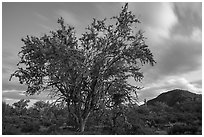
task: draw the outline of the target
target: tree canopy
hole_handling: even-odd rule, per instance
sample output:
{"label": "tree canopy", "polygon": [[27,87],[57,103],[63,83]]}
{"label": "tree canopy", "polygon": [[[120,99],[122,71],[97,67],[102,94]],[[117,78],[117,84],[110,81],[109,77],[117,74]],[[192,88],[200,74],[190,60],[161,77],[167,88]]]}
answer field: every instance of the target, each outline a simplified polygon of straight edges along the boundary
{"label": "tree canopy", "polygon": [[135,79],[135,81],[141,81],[143,78],[143,74],[141,71],[141,65],[147,64],[154,65],[155,61],[151,52],[145,42],[145,38],[142,31],[135,28],[140,21],[128,9],[128,4],[125,4],[120,14],[111,18],[116,23],[112,24],[106,24],[107,19],[99,20],[94,18],[92,23],[86,28],[86,32],[79,38],[76,37],[74,27],[67,25],[66,26],[63,18],[58,18],[58,23],[61,27],[56,31],[51,31],[49,35],[45,34],[43,37],[28,36],[22,39],[24,45],[19,53],[20,59],[19,63],[17,64],[18,68],[11,76],[19,78],[20,84],[25,84],[27,87],[26,94],[31,95],[45,91],[49,91],[54,96],[58,96],[58,101],[66,102],[69,111],[73,116],[79,125],[83,125],[92,111],[102,108],[111,108],[123,102],[135,103],[137,90],[141,88],[131,84],[126,80],[131,77]]}

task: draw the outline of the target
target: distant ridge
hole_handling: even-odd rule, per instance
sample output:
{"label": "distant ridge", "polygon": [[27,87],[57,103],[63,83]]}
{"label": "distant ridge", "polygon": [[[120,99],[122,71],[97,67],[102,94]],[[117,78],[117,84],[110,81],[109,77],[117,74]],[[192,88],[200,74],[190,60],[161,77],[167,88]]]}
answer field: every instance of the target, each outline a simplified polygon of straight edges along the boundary
{"label": "distant ridge", "polygon": [[188,101],[200,101],[201,103],[202,99],[202,95],[201,94],[197,94],[190,92],[186,90],[176,89],[169,91],[161,94],[155,98],[151,100],[147,101],[147,105],[155,105],[156,102],[161,102],[167,104],[167,105],[172,107],[178,104],[187,102]]}

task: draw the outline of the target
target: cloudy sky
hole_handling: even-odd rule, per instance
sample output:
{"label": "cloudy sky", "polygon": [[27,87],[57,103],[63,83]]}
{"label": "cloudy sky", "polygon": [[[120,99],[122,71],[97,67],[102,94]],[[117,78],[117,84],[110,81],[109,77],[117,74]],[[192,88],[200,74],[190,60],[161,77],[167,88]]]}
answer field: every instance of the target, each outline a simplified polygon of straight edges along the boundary
{"label": "cloudy sky", "polygon": [[[202,3],[139,3],[133,2],[129,4],[129,9],[143,22],[137,27],[144,31],[147,38],[146,42],[153,53],[157,63],[154,67],[146,66],[143,68],[144,76],[145,76],[141,84],[144,88],[138,92],[140,103],[145,99],[149,100],[163,92],[177,88],[186,89],[192,92],[198,93],[202,93]],[[60,17],[64,18],[66,23],[76,27],[77,36],[84,32],[86,27],[90,24],[93,18],[101,19],[105,18],[109,18],[119,13],[123,4],[125,3],[92,3],[87,3],[3,3],[2,6],[2,82],[2,100],[11,103],[23,98],[27,99],[30,98],[32,102],[38,100],[48,100],[47,94],[45,93],[28,97],[23,94],[26,88],[18,82],[15,78],[9,81],[10,74],[15,71],[19,59],[17,54],[20,50],[20,47],[24,45],[20,40],[28,35],[41,36],[51,30],[55,30],[59,27],[56,20]],[[135,84],[132,80],[131,83]]]}

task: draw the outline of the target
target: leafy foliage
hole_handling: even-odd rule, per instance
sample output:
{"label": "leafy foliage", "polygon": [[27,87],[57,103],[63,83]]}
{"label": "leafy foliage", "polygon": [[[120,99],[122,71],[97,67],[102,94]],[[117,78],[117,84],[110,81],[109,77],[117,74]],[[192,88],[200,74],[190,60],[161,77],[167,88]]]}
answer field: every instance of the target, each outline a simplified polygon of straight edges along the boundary
{"label": "leafy foliage", "polygon": [[19,78],[19,83],[27,85],[27,94],[32,95],[45,90],[48,90],[52,96],[57,96],[60,98],[56,101],[65,102],[68,107],[68,109],[79,126],[80,130],[83,131],[86,122],[90,114],[97,109],[103,109],[107,107],[112,108],[119,105],[124,102],[135,103],[137,98],[136,91],[140,89],[139,87],[128,84],[128,78],[132,77],[139,82],[143,79],[143,74],[141,71],[141,65],[148,64],[154,65],[155,62],[152,54],[145,42],[145,38],[141,30],[135,31],[134,27],[141,22],[129,11],[127,2],[119,15],[111,18],[111,20],[115,20],[115,24],[107,25],[106,19],[102,20],[93,19],[93,22],[87,27],[87,31],[83,33],[81,38],[76,38],[75,34],[74,27],[64,25],[63,17],[57,20],[61,28],[56,31],[51,31],[49,35],[45,35],[41,37],[28,36],[22,40],[24,45],[19,53],[20,61],[18,64],[18,69],[10,76]]}

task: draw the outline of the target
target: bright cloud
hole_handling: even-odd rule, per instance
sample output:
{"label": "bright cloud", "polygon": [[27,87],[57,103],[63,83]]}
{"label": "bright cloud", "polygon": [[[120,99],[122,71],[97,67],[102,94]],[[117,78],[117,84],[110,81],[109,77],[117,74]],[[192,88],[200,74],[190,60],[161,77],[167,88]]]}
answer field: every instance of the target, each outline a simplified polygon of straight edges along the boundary
{"label": "bright cloud", "polygon": [[[5,98],[20,99],[37,99],[44,100],[51,99],[49,95],[49,92],[48,91],[44,91],[39,95],[41,96],[37,95],[27,96],[25,95],[25,91],[19,90],[3,90],[2,93],[2,97]],[[51,98],[54,99],[56,98]]]}
{"label": "bright cloud", "polygon": [[[20,100],[20,99],[6,98],[1,99],[10,105],[12,105]],[[41,100],[37,99],[28,99],[31,101],[28,103],[28,107],[34,106],[33,105],[34,103]],[[51,100],[43,100],[44,102],[48,102],[47,101],[51,103],[54,101]]]}
{"label": "bright cloud", "polygon": [[191,34],[194,29],[195,28],[199,28],[201,31],[202,27],[202,3],[200,2],[194,2],[189,3],[181,2],[177,2],[173,4],[174,6],[174,11],[176,15],[178,18],[178,22],[172,31],[173,31],[173,34],[187,35],[191,35]]}
{"label": "bright cloud", "polygon": [[191,35],[191,39],[193,40],[201,43],[202,41],[202,34],[201,29],[197,28],[199,27],[194,27]]}
{"label": "bright cloud", "polygon": [[162,39],[165,38],[169,38],[170,32],[172,28],[178,21],[177,17],[174,12],[172,3],[131,3],[130,8],[130,10],[132,10],[137,14],[139,14],[139,18],[142,22],[143,26],[143,28],[145,31],[150,43],[159,43],[164,40]]}
{"label": "bright cloud", "polygon": [[202,93],[202,88],[200,87],[196,84],[194,84],[183,77],[181,77],[171,76],[156,82],[155,83],[146,85],[146,87],[140,91],[138,92],[139,100],[139,101],[143,101],[145,99],[151,99],[164,92],[175,89],[181,89],[188,90],[195,93],[199,94]]}
{"label": "bright cloud", "polygon": [[171,78],[167,80],[167,85],[171,87],[176,87],[188,90],[196,93],[200,93],[202,92],[202,88],[196,86],[196,84],[193,84],[189,82],[189,81],[182,77],[173,77],[175,78]]}
{"label": "bright cloud", "polygon": [[145,28],[150,37],[153,36],[153,38],[158,40],[162,38],[169,38],[170,32],[173,26],[178,22],[177,17],[174,13],[172,4],[168,3],[161,3],[159,8],[157,10],[153,11],[153,20],[152,18],[153,23],[152,23]]}

